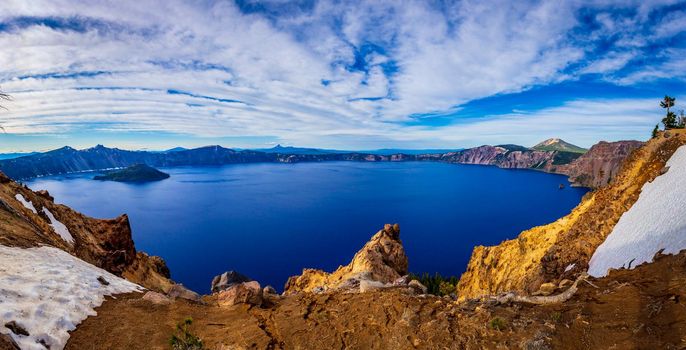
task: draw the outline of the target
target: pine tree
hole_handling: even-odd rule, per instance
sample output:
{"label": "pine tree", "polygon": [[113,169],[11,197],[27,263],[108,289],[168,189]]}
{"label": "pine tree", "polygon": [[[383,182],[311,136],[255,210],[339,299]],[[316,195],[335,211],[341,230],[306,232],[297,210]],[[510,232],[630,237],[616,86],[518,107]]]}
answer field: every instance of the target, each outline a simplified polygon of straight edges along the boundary
{"label": "pine tree", "polygon": [[675,98],[665,95],[664,99],[660,103],[660,108],[665,108],[667,112],[665,117],[662,121],[666,129],[670,129],[678,127],[677,119],[675,114],[669,110],[674,106],[675,102]]}
{"label": "pine tree", "polygon": [[656,138],[658,135],[659,129],[659,125],[657,124],[656,123],[655,127],[652,132],[652,138]]}

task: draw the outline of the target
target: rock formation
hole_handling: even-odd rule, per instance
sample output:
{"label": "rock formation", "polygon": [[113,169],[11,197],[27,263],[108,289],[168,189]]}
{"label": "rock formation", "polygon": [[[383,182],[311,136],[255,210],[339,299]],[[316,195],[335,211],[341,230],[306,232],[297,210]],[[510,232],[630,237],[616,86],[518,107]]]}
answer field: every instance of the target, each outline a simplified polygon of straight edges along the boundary
{"label": "rock formation", "polygon": [[353,258],[349,265],[339,267],[334,273],[328,273],[321,270],[311,269],[304,269],[302,275],[292,277],[287,281],[284,294],[291,294],[301,292],[320,292],[339,289],[352,289],[360,287],[360,281],[373,281],[388,285],[408,273],[408,260],[399,237],[400,231],[398,224],[392,225],[386,224],[384,228],[376,233]]}
{"label": "rock formation", "polygon": [[[610,184],[586,195],[580,204],[568,215],[550,224],[533,228],[523,232],[515,239],[505,241],[499,245],[491,247],[478,246],[474,250],[466,271],[462,276],[458,284],[458,296],[463,299],[508,291],[535,292],[546,282],[556,283],[561,279],[572,279],[587,269],[590,258],[595,250],[605,239],[624,212],[630,208],[637,199],[643,185],[658,176],[667,161],[678,147],[686,143],[686,133],[679,132],[668,138],[660,137],[651,140],[644,146],[631,153],[623,164],[612,166],[620,169]],[[632,143],[613,143],[593,148],[584,156],[596,154],[604,149],[623,150],[618,152],[624,154],[636,144]]]}

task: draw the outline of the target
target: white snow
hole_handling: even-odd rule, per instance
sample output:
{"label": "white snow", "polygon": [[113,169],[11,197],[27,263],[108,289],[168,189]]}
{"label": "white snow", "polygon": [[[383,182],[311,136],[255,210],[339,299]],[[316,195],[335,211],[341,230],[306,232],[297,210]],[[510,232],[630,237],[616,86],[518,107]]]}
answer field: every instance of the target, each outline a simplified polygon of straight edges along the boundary
{"label": "white snow", "polygon": [[31,201],[26,200],[24,196],[21,194],[16,194],[15,197],[23,206],[30,210],[35,214],[37,214],[37,211],[33,205]]}
{"label": "white snow", "polygon": [[564,272],[567,272],[571,270],[575,267],[575,263],[571,263],[573,264],[569,264],[565,269]]}
{"label": "white snow", "polygon": [[[94,309],[102,304],[105,295],[142,291],[142,287],[120,278],[54,247],[42,247],[25,249],[0,245],[0,325],[14,321],[29,332],[29,336],[16,335],[4,326],[0,328],[1,333],[9,334],[23,350],[46,349],[37,341],[42,340],[54,350],[63,348],[69,337],[68,331],[74,330],[78,324],[86,318],[97,314]],[[96,279],[101,275],[110,285],[105,286]]]}
{"label": "white snow", "polygon": [[652,261],[655,253],[664,248],[664,254],[674,254],[686,248],[686,186],[684,182],[686,175],[686,146],[680,146],[667,163],[668,172],[658,177],[651,183],[646,183],[636,203],[626,212],[622,216],[607,239],[599,246],[590,260],[588,273],[595,277],[605,276],[609,269],[625,267],[632,268],[643,263]]}
{"label": "white snow", "polygon": [[57,220],[51,212],[47,208],[43,207],[43,211],[48,217],[50,221],[50,225],[53,229],[62,239],[71,244],[73,244],[74,240],[68,229],[64,224]]}

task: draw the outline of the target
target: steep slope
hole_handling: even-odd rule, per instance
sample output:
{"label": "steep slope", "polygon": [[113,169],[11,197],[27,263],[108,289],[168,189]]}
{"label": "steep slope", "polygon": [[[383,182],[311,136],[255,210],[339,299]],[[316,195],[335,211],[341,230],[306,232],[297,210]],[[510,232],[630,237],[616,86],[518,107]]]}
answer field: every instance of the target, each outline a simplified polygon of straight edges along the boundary
{"label": "steep slope", "polygon": [[658,176],[662,168],[678,147],[686,143],[686,133],[680,131],[661,135],[629,155],[609,185],[588,194],[570,214],[548,225],[536,227],[521,233],[518,238],[506,241],[497,246],[489,247],[480,246],[475,248],[466,271],[462,276],[458,285],[458,292],[461,298],[467,298],[513,290],[531,293],[537,291],[544,282],[556,282],[563,278],[573,278],[586,269],[592,254],[610,233],[622,214],[636,202],[644,184]]}
{"label": "steep slope", "polygon": [[532,147],[532,149],[542,151],[558,151],[585,154],[588,150],[584,148],[574,145],[558,138],[552,138],[543,141]]}

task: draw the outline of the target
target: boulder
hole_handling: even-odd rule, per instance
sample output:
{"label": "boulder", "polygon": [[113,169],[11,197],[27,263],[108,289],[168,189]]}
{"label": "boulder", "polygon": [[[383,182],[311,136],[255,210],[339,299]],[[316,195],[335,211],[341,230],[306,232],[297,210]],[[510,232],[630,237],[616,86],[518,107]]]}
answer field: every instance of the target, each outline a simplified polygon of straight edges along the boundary
{"label": "boulder", "polygon": [[395,286],[403,286],[408,285],[411,280],[410,276],[409,275],[405,275],[401,277],[395,280],[394,280],[392,284]]}
{"label": "boulder", "polygon": [[263,295],[276,295],[278,294],[276,290],[271,286],[269,285],[263,288]]}
{"label": "boulder", "polygon": [[231,306],[239,304],[261,305],[263,297],[263,292],[258,281],[250,281],[236,284],[225,290],[216,293],[218,305],[223,307],[226,306]]}
{"label": "boulder", "polygon": [[543,283],[540,287],[538,293],[538,294],[543,296],[547,296],[553,293],[557,288],[557,286],[553,283]]}
{"label": "boulder", "polygon": [[224,290],[228,289],[237,284],[253,281],[248,277],[243,275],[235,271],[227,271],[220,275],[214,277],[211,284],[211,291],[214,293]]}
{"label": "boulder", "polygon": [[142,299],[150,302],[157,305],[164,305],[169,304],[171,303],[171,299],[164,295],[153,291],[148,291],[142,298]]}
{"label": "boulder", "polygon": [[412,288],[416,293],[421,294],[427,294],[428,290],[428,288],[422,284],[417,280],[411,280],[408,284],[408,286]]}
{"label": "boulder", "polygon": [[200,295],[186,288],[180,284],[174,284],[167,292],[167,296],[172,299],[180,298],[199,303],[202,302]]}
{"label": "boulder", "polygon": [[360,280],[359,285],[359,293],[363,293],[371,291],[383,289],[386,285],[383,283],[378,281],[368,280]]}

